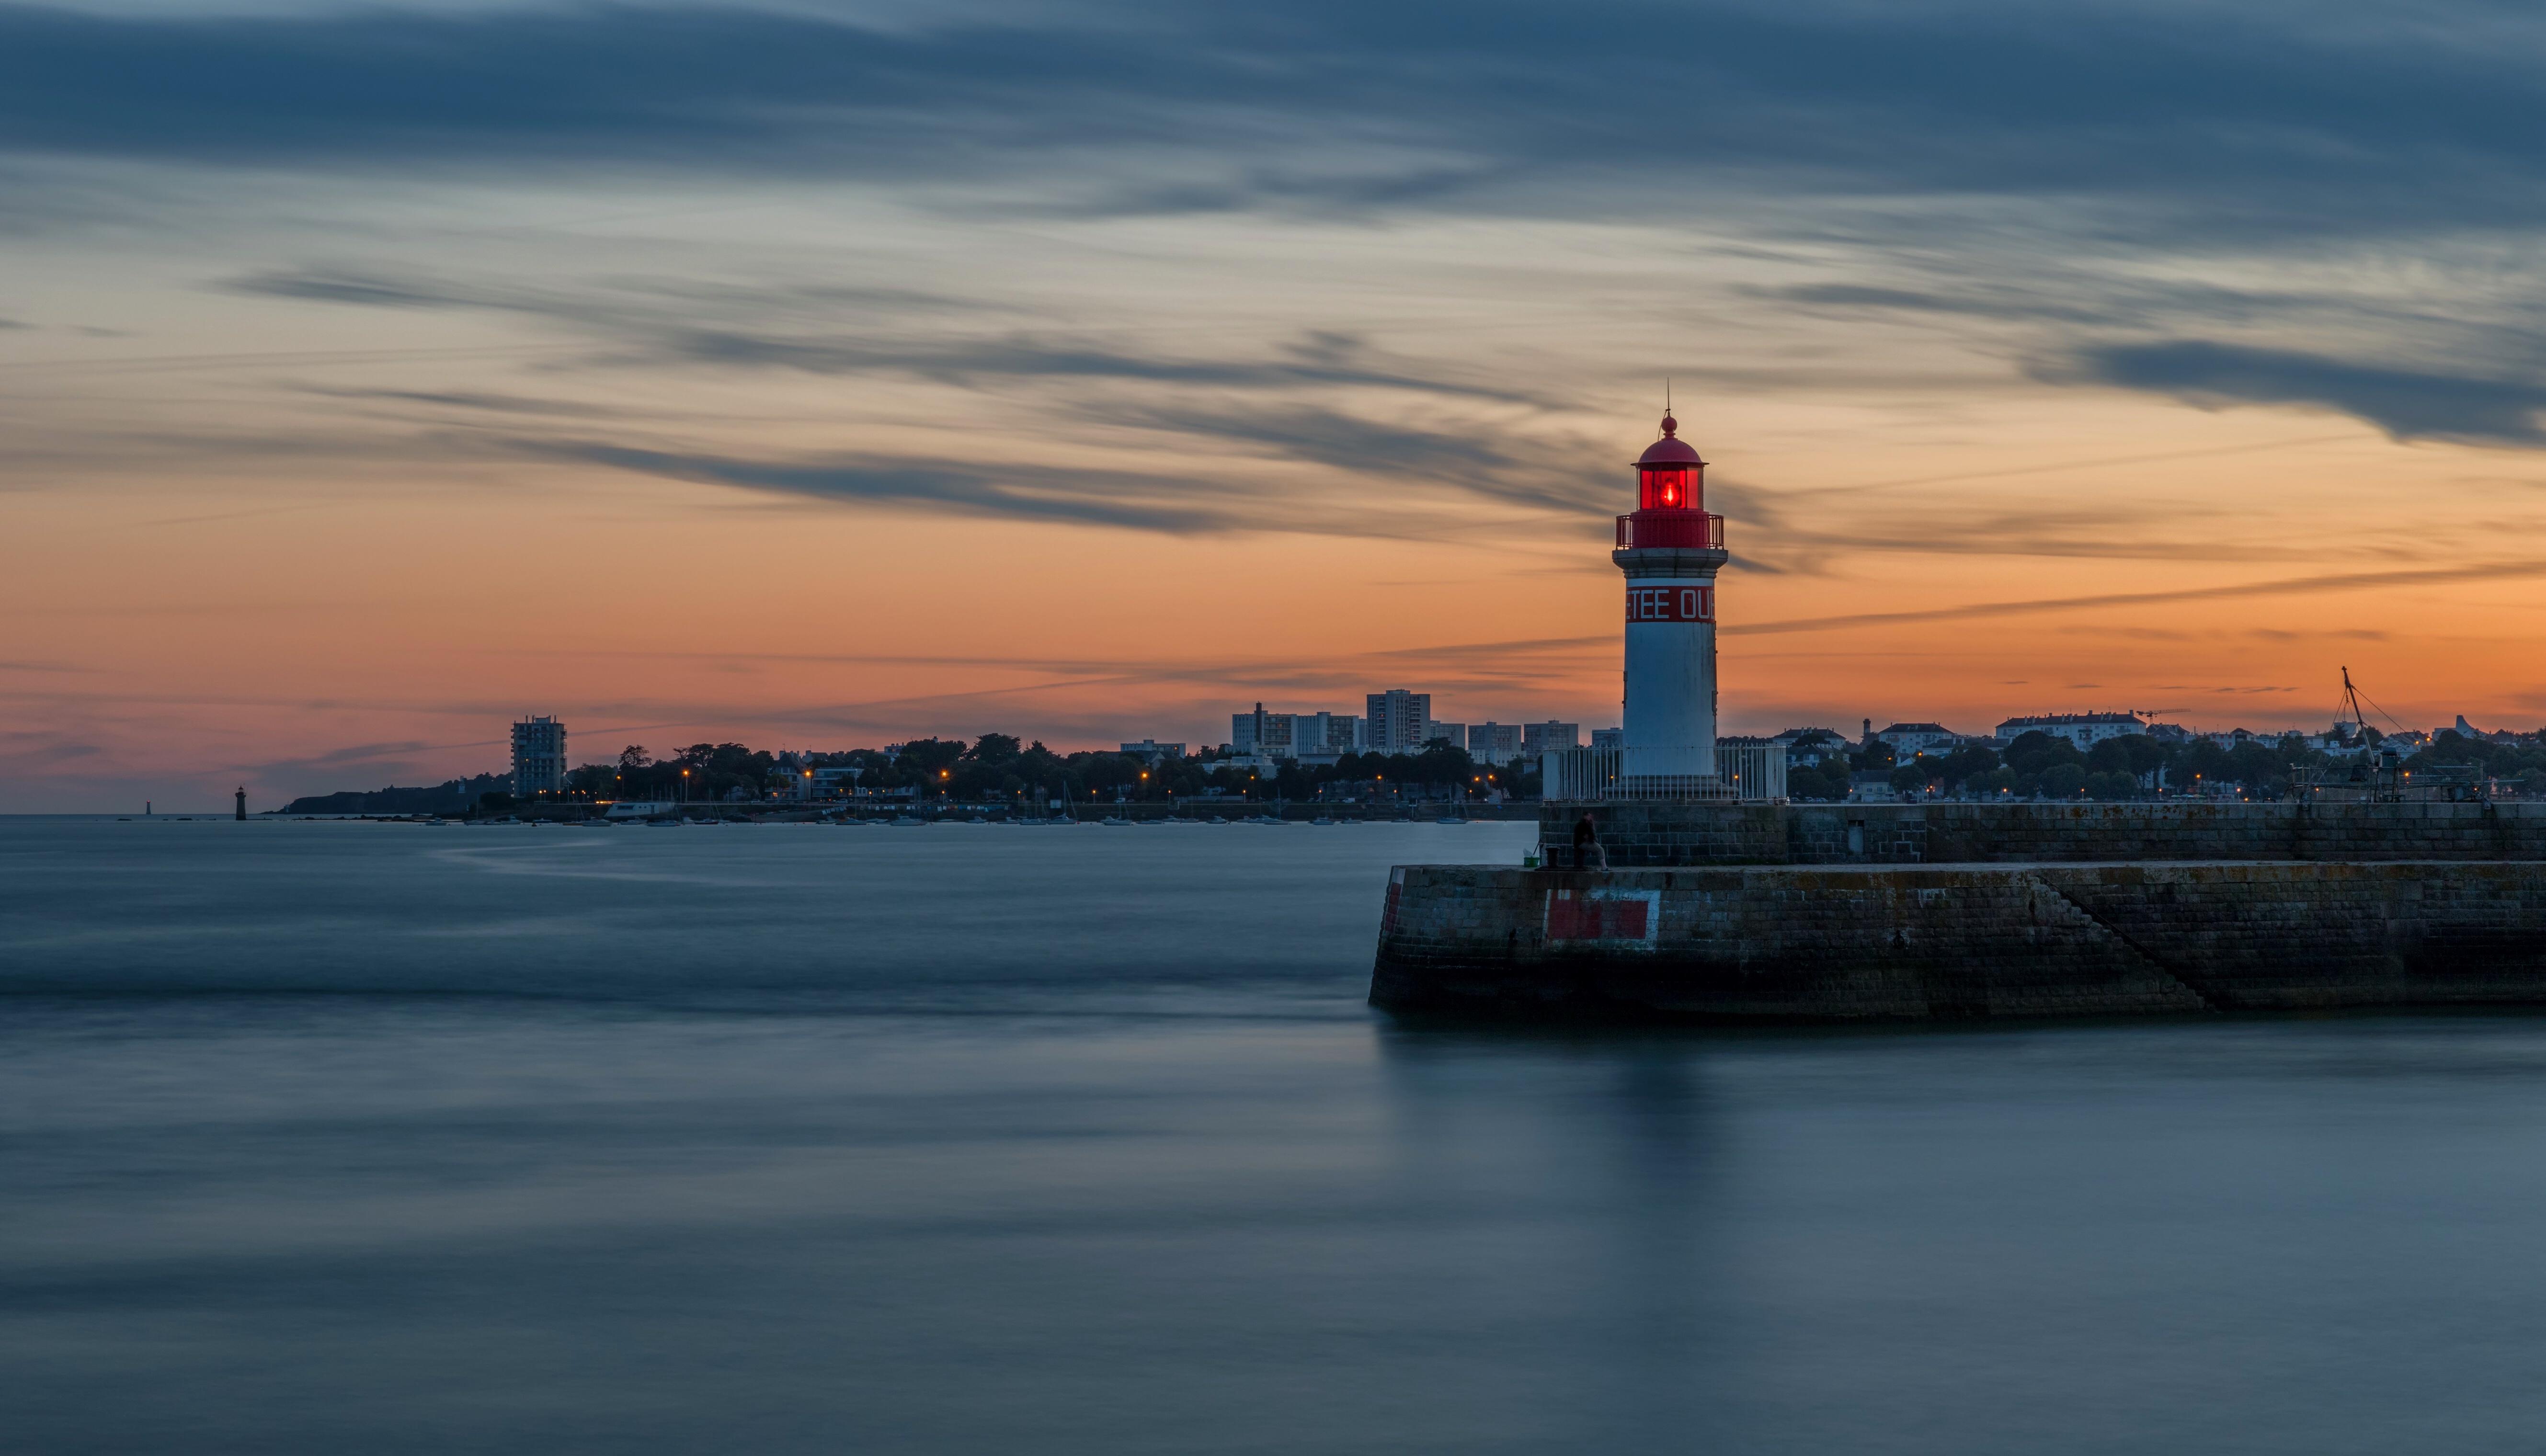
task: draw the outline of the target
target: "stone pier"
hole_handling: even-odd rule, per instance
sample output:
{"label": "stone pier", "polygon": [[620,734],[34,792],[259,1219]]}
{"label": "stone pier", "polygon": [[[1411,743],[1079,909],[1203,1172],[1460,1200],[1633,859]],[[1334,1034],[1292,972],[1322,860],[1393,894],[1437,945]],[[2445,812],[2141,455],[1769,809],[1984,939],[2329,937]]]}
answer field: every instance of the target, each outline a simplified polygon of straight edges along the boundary
{"label": "stone pier", "polygon": [[[1412,865],[1392,871],[1370,999],[1385,1007],[1524,1015],[1618,1014],[1740,1021],[1935,1019],[2278,1011],[2362,1007],[2546,1004],[2546,805],[2159,806],[1602,806],[1611,871]],[[1561,849],[1578,809],[1554,805],[1546,818],[1549,847]]]}

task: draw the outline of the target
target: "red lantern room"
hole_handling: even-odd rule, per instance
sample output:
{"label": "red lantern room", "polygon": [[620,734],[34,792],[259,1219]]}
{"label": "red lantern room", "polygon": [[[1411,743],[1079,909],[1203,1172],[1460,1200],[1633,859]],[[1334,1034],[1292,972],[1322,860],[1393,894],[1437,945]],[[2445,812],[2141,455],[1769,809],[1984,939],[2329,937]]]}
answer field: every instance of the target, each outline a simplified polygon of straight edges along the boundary
{"label": "red lantern room", "polygon": [[1651,445],[1638,460],[1639,510],[1618,518],[1618,548],[1658,547],[1721,549],[1723,545],[1722,518],[1703,510],[1703,461],[1694,447],[1676,438],[1677,421],[1667,412],[1661,421],[1662,438]]}
{"label": "red lantern room", "polygon": [[1693,446],[1676,439],[1677,420],[1666,413],[1659,424],[1664,437],[1648,448],[1637,463],[1640,480],[1640,510],[1702,510],[1702,476],[1705,464]]}

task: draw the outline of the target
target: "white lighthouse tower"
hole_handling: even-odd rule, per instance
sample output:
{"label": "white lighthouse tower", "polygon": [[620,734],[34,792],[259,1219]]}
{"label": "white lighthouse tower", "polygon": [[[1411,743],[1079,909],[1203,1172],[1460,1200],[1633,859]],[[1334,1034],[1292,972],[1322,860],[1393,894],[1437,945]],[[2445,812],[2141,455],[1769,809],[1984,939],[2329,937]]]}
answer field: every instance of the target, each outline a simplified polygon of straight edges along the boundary
{"label": "white lighthouse tower", "polygon": [[1677,421],[1666,412],[1660,423],[1661,435],[1638,460],[1639,509],[1617,518],[1615,560],[1626,576],[1623,705],[1624,754],[1621,788],[1631,797],[1679,798],[1733,797],[1717,775],[1716,577],[1727,561],[1723,518],[1703,509],[1703,462],[1695,448],[1676,438]]}

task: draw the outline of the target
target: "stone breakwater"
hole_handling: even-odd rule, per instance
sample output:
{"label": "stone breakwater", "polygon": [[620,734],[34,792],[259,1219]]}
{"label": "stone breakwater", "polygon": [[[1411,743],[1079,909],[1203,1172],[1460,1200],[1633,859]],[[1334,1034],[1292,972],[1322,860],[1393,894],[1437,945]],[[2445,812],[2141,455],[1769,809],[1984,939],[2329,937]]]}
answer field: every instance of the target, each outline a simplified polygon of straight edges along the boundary
{"label": "stone breakwater", "polygon": [[1621,1013],[1729,1020],[1964,1019],[2408,1006],[2546,1004],[2546,861],[2393,860],[2327,863],[2213,862],[1716,867],[1579,872],[1469,866],[1408,866],[1393,871],[1370,999],[1383,1007],[1523,1014]]}
{"label": "stone breakwater", "polygon": [[1592,814],[1612,868],[1721,864],[1911,864],[2167,860],[2325,861],[2407,859],[2463,860],[2546,860],[2546,803],[2230,803],[2169,801],[2132,804],[1954,804],[1790,806],[1678,804],[1550,804],[1541,814],[1541,840],[1551,865],[1569,866],[1573,825],[1585,812]]}

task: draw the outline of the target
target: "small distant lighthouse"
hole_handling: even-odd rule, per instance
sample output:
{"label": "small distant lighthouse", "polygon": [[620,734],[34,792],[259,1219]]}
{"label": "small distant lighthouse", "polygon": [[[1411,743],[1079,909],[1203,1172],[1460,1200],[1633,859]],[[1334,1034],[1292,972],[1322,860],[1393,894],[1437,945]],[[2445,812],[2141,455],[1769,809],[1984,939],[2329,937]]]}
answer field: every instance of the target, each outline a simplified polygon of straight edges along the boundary
{"label": "small distant lighthouse", "polygon": [[1717,777],[1715,755],[1717,711],[1716,577],[1727,561],[1723,518],[1703,509],[1703,461],[1694,447],[1676,438],[1678,422],[1667,412],[1660,421],[1661,436],[1638,460],[1639,509],[1618,518],[1614,560],[1626,576],[1622,786],[1629,796],[1682,798],[1732,797]]}

